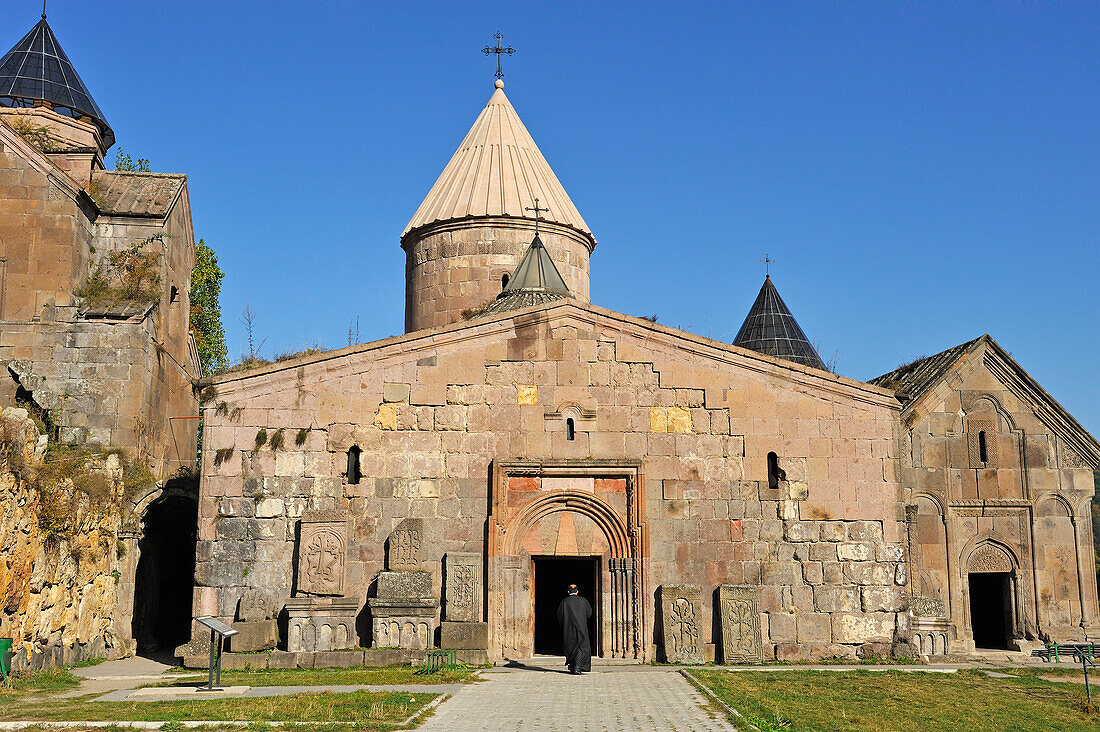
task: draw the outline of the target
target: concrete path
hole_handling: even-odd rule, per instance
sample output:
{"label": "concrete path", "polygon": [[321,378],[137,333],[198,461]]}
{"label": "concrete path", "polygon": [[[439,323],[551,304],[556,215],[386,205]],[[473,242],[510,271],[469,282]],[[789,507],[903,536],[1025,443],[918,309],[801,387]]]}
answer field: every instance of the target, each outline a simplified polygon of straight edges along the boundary
{"label": "concrete path", "polygon": [[735,730],[722,713],[712,711],[705,697],[675,670],[642,666],[594,666],[594,673],[572,677],[558,661],[527,661],[520,667],[502,667],[481,672],[485,681],[464,686],[436,709],[434,716],[418,729],[422,732],[476,732],[585,731],[628,732],[654,730],[722,732]]}
{"label": "concrete path", "polygon": [[94,666],[73,668],[72,673],[84,679],[79,688],[55,695],[60,698],[81,696],[92,693],[102,694],[121,689],[132,689],[142,685],[172,680],[179,675],[165,673],[172,666],[149,658],[136,656],[117,660],[104,662]]}

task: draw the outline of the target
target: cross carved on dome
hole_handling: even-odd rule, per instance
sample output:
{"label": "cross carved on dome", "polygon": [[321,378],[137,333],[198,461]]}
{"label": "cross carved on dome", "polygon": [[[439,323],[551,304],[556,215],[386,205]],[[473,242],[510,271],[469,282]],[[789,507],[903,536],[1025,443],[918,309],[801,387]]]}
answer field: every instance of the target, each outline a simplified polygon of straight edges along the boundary
{"label": "cross carved on dome", "polygon": [[487,55],[492,54],[496,54],[497,66],[495,77],[498,79],[502,79],[504,75],[501,68],[501,55],[506,54],[510,55],[515,53],[515,49],[511,47],[502,47],[501,43],[503,36],[499,31],[494,36],[496,43],[495,47],[487,46],[481,51]]}

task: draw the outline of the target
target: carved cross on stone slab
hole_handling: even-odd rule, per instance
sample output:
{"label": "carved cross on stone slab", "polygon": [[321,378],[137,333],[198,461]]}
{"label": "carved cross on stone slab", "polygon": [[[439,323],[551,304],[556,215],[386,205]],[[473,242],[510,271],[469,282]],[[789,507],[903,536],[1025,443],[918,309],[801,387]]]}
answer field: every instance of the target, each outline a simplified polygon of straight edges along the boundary
{"label": "carved cross on stone slab", "polygon": [[671,663],[701,663],[705,662],[703,649],[700,639],[701,590],[699,585],[661,585],[658,589],[659,604],[662,617],[662,637],[666,662]]}
{"label": "carved cross on stone slab", "polygon": [[343,594],[344,588],[347,542],[347,514],[343,511],[309,511],[302,513],[296,582],[297,595],[339,596]]}
{"label": "carved cross on stone slab", "polygon": [[401,521],[391,534],[386,544],[387,570],[400,572],[407,571],[417,571],[423,569],[424,554],[424,519],[412,518]]}

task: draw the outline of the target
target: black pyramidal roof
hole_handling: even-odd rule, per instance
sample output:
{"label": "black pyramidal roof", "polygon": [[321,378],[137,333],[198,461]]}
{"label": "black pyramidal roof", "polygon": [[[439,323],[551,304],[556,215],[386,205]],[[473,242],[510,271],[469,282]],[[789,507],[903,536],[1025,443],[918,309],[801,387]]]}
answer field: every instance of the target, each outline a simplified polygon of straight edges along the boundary
{"label": "black pyramidal roof", "polygon": [[768,275],[732,345],[749,349],[767,355],[779,357],[819,369],[825,368],[821,359],[779,294]]}
{"label": "black pyramidal roof", "polygon": [[515,271],[501,293],[485,310],[484,314],[498,313],[569,297],[571,293],[553,262],[539,235],[536,233]]}
{"label": "black pyramidal roof", "polygon": [[93,119],[100,129],[104,145],[109,149],[114,143],[114,133],[69,60],[44,17],[0,60],[0,105],[12,107],[25,107],[36,101],[47,101],[54,105],[55,110],[75,116],[85,115]]}

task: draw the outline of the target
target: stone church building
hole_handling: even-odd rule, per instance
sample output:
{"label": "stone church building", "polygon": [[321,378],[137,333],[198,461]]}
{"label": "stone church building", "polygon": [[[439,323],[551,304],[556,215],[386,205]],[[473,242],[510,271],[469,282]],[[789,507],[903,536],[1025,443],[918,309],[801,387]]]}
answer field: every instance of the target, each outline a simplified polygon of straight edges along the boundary
{"label": "stone church building", "polygon": [[[555,608],[570,581],[593,601],[595,649],[602,657],[675,661],[778,659],[960,653],[980,647],[1023,648],[1040,639],[1070,640],[1099,630],[1090,520],[1093,472],[1100,464],[1100,445],[988,335],[863,383],[828,372],[768,277],[733,345],[592,305],[588,269],[597,241],[498,84],[491,97],[400,238],[406,257],[406,334],[216,377],[207,384],[194,613],[221,617],[246,629],[236,650],[283,649],[251,662],[307,665],[415,657],[429,647],[459,648],[468,658],[511,659],[559,650]],[[180,653],[198,655],[202,635]]]}

